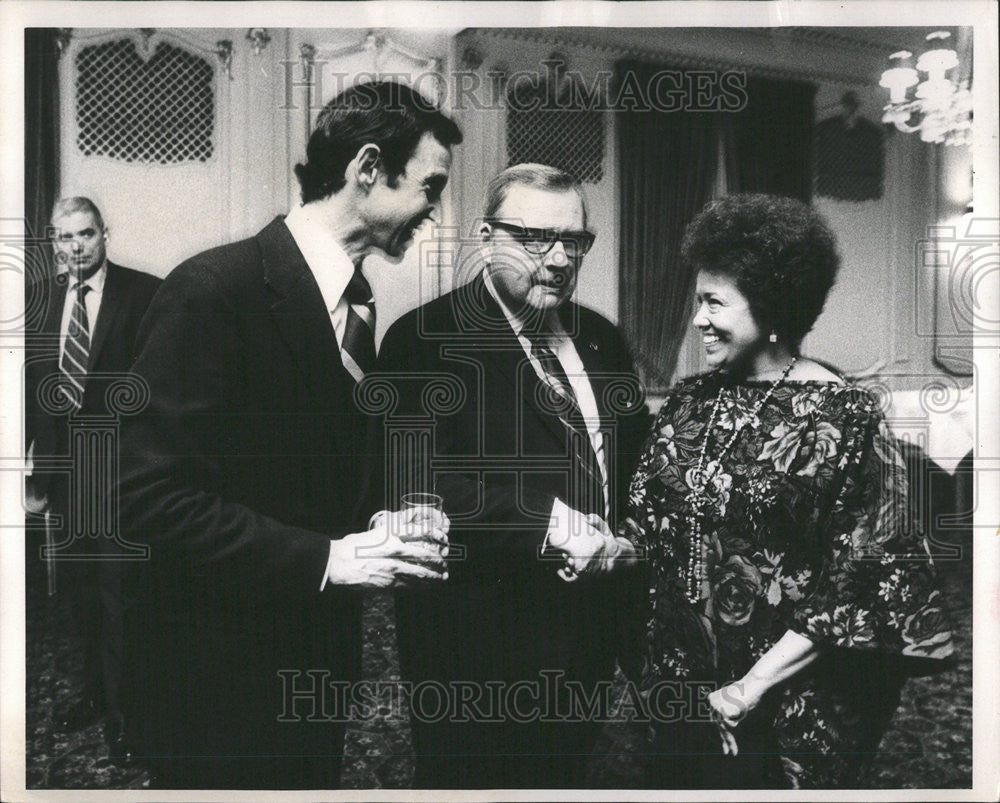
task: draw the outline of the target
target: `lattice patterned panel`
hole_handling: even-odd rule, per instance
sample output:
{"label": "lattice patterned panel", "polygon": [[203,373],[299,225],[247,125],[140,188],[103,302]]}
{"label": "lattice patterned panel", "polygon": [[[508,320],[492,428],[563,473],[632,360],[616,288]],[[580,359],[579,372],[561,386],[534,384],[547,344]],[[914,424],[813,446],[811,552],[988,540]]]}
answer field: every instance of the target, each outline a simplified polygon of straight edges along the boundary
{"label": "lattice patterned panel", "polygon": [[599,183],[603,176],[603,161],[605,149],[604,115],[601,111],[557,108],[522,109],[507,107],[506,142],[509,165],[525,162],[533,162],[551,165],[562,169],[581,182]]}
{"label": "lattice patterned panel", "polygon": [[76,59],[77,146],[84,155],[102,155],[129,162],[152,162],[162,164],[209,160],[213,155],[214,101],[214,69],[205,59],[164,42],[158,44],[152,56],[147,61],[139,55],[132,40],[124,39],[82,48]]}

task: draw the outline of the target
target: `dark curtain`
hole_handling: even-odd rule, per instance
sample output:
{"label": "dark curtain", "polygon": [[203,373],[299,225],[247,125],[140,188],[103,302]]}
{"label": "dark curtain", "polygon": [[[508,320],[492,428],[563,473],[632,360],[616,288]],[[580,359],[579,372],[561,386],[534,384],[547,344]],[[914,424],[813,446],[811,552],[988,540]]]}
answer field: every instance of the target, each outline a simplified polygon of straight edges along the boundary
{"label": "dark curtain", "polygon": [[[682,270],[678,256],[685,226],[715,194],[718,146],[722,142],[728,192],[764,192],[795,197],[808,202],[812,193],[812,154],[815,86],[806,83],[758,78],[746,79],[746,104],[736,111],[692,111],[690,91],[683,108],[672,111],[651,109],[651,103],[622,103],[622,86],[648,87],[656,83],[655,77],[669,71],[686,75],[686,71],[631,60],[616,63],[616,86],[620,91],[616,113],[620,199],[620,270],[619,321],[635,353],[642,377],[651,391],[668,388],[690,316],[695,275]],[[692,78],[705,71],[690,71]],[[678,85],[691,87],[684,79]]]}
{"label": "dark curtain", "polygon": [[[650,104],[640,104],[635,108],[616,111],[620,212],[619,264],[620,268],[619,322],[635,354],[640,374],[649,389],[665,389],[673,373],[684,329],[690,316],[694,276],[682,275],[678,269],[680,242],[687,224],[712,196],[717,157],[717,135],[720,113],[654,110]],[[620,88],[627,79],[640,87],[650,86],[665,67],[627,61],[616,63],[616,85]]]}
{"label": "dark curtain", "polygon": [[747,82],[747,103],[741,111],[723,118],[725,142],[727,188],[730,193],[759,192],[790,196],[809,203],[812,194],[814,102],[816,86],[806,83],[750,77]]}
{"label": "dark curtain", "polygon": [[[25,106],[24,110],[25,148],[24,158],[26,238],[30,242],[25,254],[35,257],[28,262],[29,271],[52,269],[50,249],[43,242],[50,219],[51,211],[59,191],[59,86],[58,65],[59,55],[56,43],[57,29],[25,28]],[[31,246],[33,240],[38,248]]]}

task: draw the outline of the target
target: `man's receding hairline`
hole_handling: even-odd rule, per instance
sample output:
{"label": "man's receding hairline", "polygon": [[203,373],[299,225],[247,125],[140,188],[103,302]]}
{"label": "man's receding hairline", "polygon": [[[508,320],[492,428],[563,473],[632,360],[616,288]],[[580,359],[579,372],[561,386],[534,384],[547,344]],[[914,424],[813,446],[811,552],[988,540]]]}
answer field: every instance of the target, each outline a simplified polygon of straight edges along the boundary
{"label": "man's receding hairline", "polygon": [[562,187],[548,187],[521,180],[515,180],[503,187],[503,197],[495,212],[496,216],[505,211],[504,207],[507,203],[513,190],[518,187],[522,187],[531,190],[557,195],[571,194],[575,196],[579,204],[583,219],[583,225],[586,226],[587,220],[587,208],[582,194],[576,186]]}
{"label": "man's receding hairline", "polygon": [[56,221],[77,213],[89,213],[92,217],[98,231],[108,231],[100,208],[91,199],[85,196],[67,196],[60,198],[54,203],[49,221],[50,227],[55,227]]}

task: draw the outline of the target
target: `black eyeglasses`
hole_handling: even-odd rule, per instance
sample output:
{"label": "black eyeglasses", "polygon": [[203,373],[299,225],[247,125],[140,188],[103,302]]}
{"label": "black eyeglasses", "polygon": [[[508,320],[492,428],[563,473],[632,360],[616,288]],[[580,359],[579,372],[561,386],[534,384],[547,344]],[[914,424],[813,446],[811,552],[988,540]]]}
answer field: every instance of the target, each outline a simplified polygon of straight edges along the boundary
{"label": "black eyeglasses", "polygon": [[568,259],[575,259],[586,255],[594,243],[595,235],[588,231],[563,231],[525,227],[499,220],[487,219],[488,224],[508,232],[528,253],[539,256],[547,254],[557,242],[561,243]]}

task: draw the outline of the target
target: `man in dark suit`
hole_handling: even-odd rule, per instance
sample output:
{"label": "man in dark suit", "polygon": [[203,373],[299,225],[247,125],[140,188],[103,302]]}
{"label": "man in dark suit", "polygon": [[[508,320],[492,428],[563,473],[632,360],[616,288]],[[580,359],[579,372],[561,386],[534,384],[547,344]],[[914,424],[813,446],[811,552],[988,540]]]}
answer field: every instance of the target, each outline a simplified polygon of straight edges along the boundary
{"label": "man in dark suit", "polygon": [[[450,579],[444,586],[396,595],[402,672],[415,685],[411,701],[417,787],[584,787],[587,761],[598,727],[586,701],[612,675],[627,632],[634,632],[635,555],[628,541],[614,536],[615,519],[647,426],[643,396],[623,337],[609,321],[571,301],[582,259],[592,243],[581,188],[557,168],[529,164],[507,168],[489,185],[480,256],[486,268],[468,284],[409,313],[391,327],[382,344],[380,368],[397,387],[400,415],[410,421],[431,420],[434,439],[418,470],[400,471],[390,464],[389,476],[421,477],[440,496],[451,523]],[[452,387],[451,393],[431,393],[433,384]]]}
{"label": "man in dark suit", "polygon": [[368,477],[380,473],[368,465],[368,417],[356,401],[355,386],[374,365],[374,304],[360,264],[374,250],[398,259],[438,204],[450,170],[450,147],[462,139],[456,125],[405,86],[383,81],[349,88],[326,106],[308,143],[306,163],[296,166],[303,203],[247,240],[207,251],[180,265],[168,276],[140,331],[135,372],[149,384],[150,405],[124,427],[120,495],[129,538],[151,545],[152,554],[136,596],[133,646],[139,672],[128,698],[143,726],[141,747],[166,786],[240,788],[332,788],[338,786],[346,718],[337,685],[357,679],[361,670],[361,589],[440,582],[445,576],[442,554],[448,520],[425,510],[391,514],[369,531]]}
{"label": "man in dark suit", "polygon": [[[26,441],[35,467],[28,479],[28,495],[58,523],[52,559],[59,568],[60,585],[68,592],[70,617],[84,647],[84,694],[56,711],[56,725],[67,730],[77,730],[104,716],[104,734],[113,760],[126,759],[127,751],[119,695],[123,661],[121,579],[123,565],[113,531],[94,520],[105,508],[101,501],[109,489],[97,487],[102,477],[99,467],[87,461],[80,447],[95,423],[113,421],[117,413],[109,393],[131,368],[135,335],[142,317],[161,282],[159,278],[114,264],[105,256],[109,231],[97,206],[86,197],[67,197],[57,202],[52,216],[53,246],[57,262],[68,270],[29,286],[26,309],[33,310],[27,338],[26,381]],[[71,432],[80,433],[71,446]]]}

